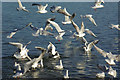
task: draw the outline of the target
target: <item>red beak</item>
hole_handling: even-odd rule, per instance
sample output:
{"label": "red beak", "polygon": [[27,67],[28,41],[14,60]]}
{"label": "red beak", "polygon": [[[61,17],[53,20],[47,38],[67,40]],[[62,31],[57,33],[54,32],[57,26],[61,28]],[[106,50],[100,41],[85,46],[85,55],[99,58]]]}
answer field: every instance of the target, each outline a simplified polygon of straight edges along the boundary
{"label": "red beak", "polygon": [[58,40],[59,42],[61,41],[59,40]]}

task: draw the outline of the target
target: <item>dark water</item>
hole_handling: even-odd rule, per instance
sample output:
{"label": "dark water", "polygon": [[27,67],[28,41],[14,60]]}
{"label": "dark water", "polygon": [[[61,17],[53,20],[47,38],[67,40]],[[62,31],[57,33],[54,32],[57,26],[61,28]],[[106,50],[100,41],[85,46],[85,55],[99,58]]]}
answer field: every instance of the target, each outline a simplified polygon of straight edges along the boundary
{"label": "dark water", "polygon": [[[32,41],[32,42],[28,47],[29,51],[30,50],[29,54],[31,58],[38,57],[40,53],[37,49],[33,48],[36,46],[40,46],[46,48],[49,43],[47,42],[52,42],[56,47],[60,54],[63,61],[64,70],[57,70],[53,69],[54,64],[59,64],[59,60],[48,59],[44,58],[44,63],[45,67],[42,69],[28,72],[25,76],[22,77],[27,78],[62,78],[65,73],[65,70],[68,69],[70,78],[96,78],[95,74],[101,71],[97,68],[97,64],[106,64],[103,57],[93,48],[92,50],[92,54],[91,55],[87,55],[85,54],[83,49],[83,45],[81,42],[71,38],[68,38],[72,35],[70,33],[66,33],[63,40],[59,42],[52,37],[50,36],[40,36],[37,38],[32,36],[33,31],[28,27],[21,31],[17,33],[16,34],[12,39],[7,39],[6,36],[10,34],[9,33],[5,33],[14,30],[16,28],[21,28],[23,27],[30,22],[32,22],[34,26],[39,27],[44,27],[45,25],[46,19],[51,17],[56,16],[56,20],[55,20],[60,26],[63,30],[70,30],[75,31],[75,30],[72,25],[62,25],[61,23],[64,19],[64,15],[57,13],[51,13],[49,9],[50,9],[50,6],[55,5],[59,5],[67,8],[67,10],[70,14],[75,13],[77,14],[74,20],[80,27],[82,19],[81,21],[80,15],[91,14],[92,14],[94,19],[95,19],[98,26],[97,27],[92,24],[88,19],[83,19],[86,28],[88,28],[94,32],[98,37],[96,38],[91,37],[93,36],[87,35],[86,34],[86,38],[88,42],[90,42],[94,40],[98,39],[101,41],[96,45],[99,47],[108,52],[110,51],[114,54],[119,54],[118,51],[119,51],[118,44],[119,40],[118,35],[118,30],[109,28],[110,24],[118,24],[118,3],[110,3],[106,2],[104,8],[102,9],[98,9],[96,12],[90,7],[94,5],[94,3],[73,2],[69,3],[67,2],[54,3],[52,2],[47,4],[49,4],[47,8],[48,12],[47,14],[42,14],[36,13],[37,9],[36,5],[35,7],[31,6],[33,4],[29,2],[23,4],[27,7],[25,8],[31,11],[28,13],[21,11],[20,12],[16,11],[16,7],[19,5],[16,3],[11,2],[7,3],[2,3],[2,32],[3,30],[2,37],[2,61],[3,59],[2,66],[2,74],[3,78],[11,78],[13,74],[14,76],[13,70],[13,66],[15,61],[19,61],[13,57],[14,52],[18,49],[17,48],[11,45],[7,44],[9,42],[20,42],[24,44],[25,44],[30,41]],[[117,70],[117,78],[119,78],[120,72],[120,63],[116,63],[116,64],[117,65],[112,67]],[[54,29],[53,33],[56,33],[56,30]],[[23,63],[26,61],[21,61],[19,62]],[[47,3],[40,3],[44,5]]]}

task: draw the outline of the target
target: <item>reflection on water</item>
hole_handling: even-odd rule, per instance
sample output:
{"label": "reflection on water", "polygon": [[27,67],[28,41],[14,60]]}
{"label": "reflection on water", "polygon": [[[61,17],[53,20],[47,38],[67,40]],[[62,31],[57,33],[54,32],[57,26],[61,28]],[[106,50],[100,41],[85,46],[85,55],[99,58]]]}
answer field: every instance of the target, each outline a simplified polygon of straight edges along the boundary
{"label": "reflection on water", "polygon": [[[54,66],[59,64],[59,59],[53,59],[46,56],[49,54],[46,54],[43,60],[44,68],[42,68],[28,72],[22,77],[27,78],[63,78],[66,69],[68,69],[70,78],[76,78],[78,79],[83,77],[88,78],[96,78],[95,74],[101,71],[97,68],[97,64],[106,64],[103,57],[94,49],[94,46],[92,49],[91,54],[85,54],[85,52],[83,48],[84,44],[78,40],[71,38],[69,38],[73,35],[70,33],[66,33],[64,37],[63,35],[63,40],[59,42],[52,37],[48,36],[44,36],[34,37],[32,35],[33,31],[28,27],[21,31],[17,33],[16,34],[12,39],[7,39],[6,36],[10,33],[4,33],[17,28],[19,28],[24,26],[30,22],[32,22],[35,27],[44,27],[46,20],[47,19],[51,17],[56,15],[56,21],[60,26],[63,30],[69,30],[75,32],[75,30],[72,25],[62,25],[61,23],[63,19],[64,21],[64,16],[60,14],[56,13],[50,13],[50,11],[49,10],[47,14],[39,14],[35,13],[36,7],[31,7],[31,3],[23,3],[25,4],[27,8],[31,10],[31,13],[25,13],[21,11],[17,13],[16,9],[17,3],[11,3],[3,3],[3,18],[2,23],[3,21],[3,27],[2,42],[2,49],[3,63],[2,67],[3,75],[2,73],[3,78],[11,78],[13,74],[13,66],[15,61],[22,63],[20,64],[27,62],[27,60],[25,61],[17,60],[13,57],[11,56],[16,52],[17,48],[11,45],[7,44],[9,42],[20,42],[24,44],[30,41],[32,41],[30,45],[27,46],[30,51],[29,54],[31,58],[38,57],[41,52],[36,49],[35,50],[35,46],[40,46],[46,48],[49,43],[50,42],[51,42],[56,46],[56,50],[60,53],[61,58],[63,62],[64,70],[58,70],[54,69]],[[98,39],[100,40],[97,45],[98,46],[107,52],[112,52],[115,54],[119,54],[118,51],[120,51],[118,47],[119,40],[118,35],[118,33],[116,29],[111,29],[108,27],[110,23],[113,24],[117,24],[118,16],[116,16],[118,13],[117,9],[118,11],[117,3],[105,3],[105,8],[103,9],[98,9],[96,12],[89,7],[94,4],[92,3],[66,3],[68,2],[64,3],[60,2],[62,3],[55,3],[55,5],[61,5],[62,7],[66,7],[69,13],[75,13],[77,14],[74,20],[78,26],[80,26],[82,20],[81,20],[79,15],[92,14],[95,19],[98,26],[96,27],[92,24],[87,19],[83,20],[85,25],[85,28],[88,28],[94,32],[98,37],[96,38],[91,37],[90,35],[86,34],[86,39],[90,42],[94,40]],[[118,73],[119,76],[120,74],[120,70],[119,63],[116,64],[119,66],[115,66],[114,69],[116,69]],[[49,4],[48,11],[50,7],[50,6],[54,5],[54,3],[47,3]],[[53,29],[53,33],[56,33],[55,29],[54,31]],[[40,4],[44,4],[46,3],[42,3]],[[76,9],[73,8],[76,7]]]}

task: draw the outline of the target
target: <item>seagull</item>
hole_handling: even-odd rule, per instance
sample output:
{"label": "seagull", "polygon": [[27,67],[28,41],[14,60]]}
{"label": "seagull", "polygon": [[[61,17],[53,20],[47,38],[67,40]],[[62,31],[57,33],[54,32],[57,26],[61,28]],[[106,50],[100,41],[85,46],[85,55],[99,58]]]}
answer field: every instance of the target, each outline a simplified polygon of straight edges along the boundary
{"label": "seagull", "polygon": [[96,10],[98,8],[103,8],[105,6],[101,4],[103,2],[97,2],[96,1],[95,6],[91,7]]}
{"label": "seagull", "polygon": [[25,27],[18,29],[14,29],[14,31],[11,31],[10,35],[7,36],[7,38],[12,38],[16,33],[16,32],[21,30],[29,26],[30,25],[32,24],[31,23],[27,24]]}
{"label": "seagull", "polygon": [[[42,48],[43,47],[38,47],[36,46],[35,48],[42,51],[42,52],[38,58],[35,58],[29,61],[28,64],[31,65],[32,68],[34,69],[40,67],[40,66],[43,67],[43,57],[46,52],[46,49]],[[41,61],[40,65],[39,62],[39,61]]]}
{"label": "seagull", "polygon": [[55,36],[55,40],[56,39],[59,41],[64,39],[62,37],[65,33],[65,31],[60,28],[60,27],[56,22],[48,20],[49,23],[53,25],[56,29],[59,35]]}
{"label": "seagull", "polygon": [[55,68],[56,69],[62,70],[63,68],[62,60],[60,60],[60,65],[56,65]]}
{"label": "seagull", "polygon": [[80,28],[76,25],[78,24],[75,24],[75,22],[73,20],[71,21],[73,26],[76,30],[77,34],[75,33],[74,32],[74,36],[79,37],[84,37],[85,35],[84,30],[85,32],[84,27],[84,23],[82,21],[81,25],[81,29],[78,29]]}
{"label": "seagull", "polygon": [[15,53],[14,56],[15,58],[20,59],[25,59],[27,57],[30,61],[31,59],[28,55],[27,53],[30,51],[25,47],[28,47],[26,46],[32,42],[30,40],[23,48],[23,44],[14,42],[9,42],[9,44],[10,44],[17,47],[19,50],[19,52]]}
{"label": "seagull", "polygon": [[61,6],[51,6],[50,9],[51,12],[53,13],[57,12],[57,10],[61,9]]}
{"label": "seagull", "polygon": [[95,48],[103,57],[107,57],[108,52],[106,52],[98,47],[94,44],[93,44]]}
{"label": "seagull", "polygon": [[95,21],[92,16],[94,16],[89,14],[84,16],[84,17],[88,18],[96,27],[97,25]]}
{"label": "seagull", "polygon": [[84,47],[84,49],[87,54],[91,53],[91,50],[93,46],[93,44],[97,44],[99,41],[100,40],[95,40],[93,41]]}
{"label": "seagull", "polygon": [[73,13],[73,15],[71,17],[64,15],[65,17],[65,21],[61,23],[65,25],[66,24],[71,24],[71,22],[75,16],[77,14]]}
{"label": "seagull", "polygon": [[68,72],[68,70],[66,70],[66,75],[64,75],[65,80],[66,79],[69,79]]}
{"label": "seagull", "polygon": [[57,12],[63,14],[67,16],[73,16],[67,12],[66,8],[63,9],[58,9]]}
{"label": "seagull", "polygon": [[19,8],[17,8],[18,11],[22,10],[28,12],[30,12],[26,9],[25,8],[22,4],[20,0],[18,0]]}
{"label": "seagull", "polygon": [[55,16],[54,18],[49,18],[46,20],[45,29],[46,31],[50,29],[52,32],[53,28],[53,27],[49,25],[51,24],[47,21],[51,20],[49,21],[54,21],[55,20]]}
{"label": "seagull", "polygon": [[37,13],[47,13],[49,11],[45,10],[48,5],[47,3],[45,6],[44,6],[40,4],[33,3],[32,6],[38,6],[38,10]]}
{"label": "seagull", "polygon": [[106,74],[109,70],[109,68],[105,65],[103,65],[97,64],[97,66],[102,72],[103,73],[98,73],[97,72],[96,77],[100,78],[104,78],[105,76],[105,72]]}
{"label": "seagull", "polygon": [[105,59],[106,62],[110,65],[116,65],[114,61],[114,59]]}
{"label": "seagull", "polygon": [[117,77],[117,73],[116,70],[112,70],[114,69],[110,66],[108,74],[114,77],[115,79]]}
{"label": "seagull", "polygon": [[56,52],[56,49],[54,45],[50,42],[49,43],[49,44],[47,48],[48,48],[48,51],[47,52],[51,54],[53,58],[60,58],[60,56],[58,52],[57,50]]}
{"label": "seagull", "polygon": [[115,28],[119,30],[120,30],[120,25],[118,23],[117,25],[111,24],[112,27],[110,28]]}
{"label": "seagull", "polygon": [[43,29],[44,28],[39,28],[35,27],[32,25],[30,25],[30,28],[35,31],[36,31],[36,33],[32,33],[33,36],[37,36],[42,35],[46,36],[49,35],[54,36],[54,34]]}

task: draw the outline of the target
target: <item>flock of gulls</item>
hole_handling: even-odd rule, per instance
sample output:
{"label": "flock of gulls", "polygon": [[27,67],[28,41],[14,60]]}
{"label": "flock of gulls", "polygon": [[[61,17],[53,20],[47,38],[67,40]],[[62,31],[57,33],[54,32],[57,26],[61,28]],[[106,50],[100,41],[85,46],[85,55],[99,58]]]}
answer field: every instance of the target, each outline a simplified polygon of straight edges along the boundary
{"label": "flock of gulls", "polygon": [[[63,25],[70,24],[75,28],[76,32],[73,33],[72,38],[80,39],[84,44],[84,49],[86,54],[90,55],[92,47],[94,47],[98,52],[99,53],[105,58],[105,62],[109,65],[103,65],[99,64],[97,65],[101,72],[96,74],[97,77],[99,78],[103,78],[107,75],[111,76],[114,78],[118,77],[117,76],[117,71],[112,68],[115,64],[116,66],[116,62],[120,61],[120,55],[113,54],[112,52],[106,52],[97,46],[96,45],[99,41],[100,40],[95,40],[89,43],[85,38],[86,33],[87,33],[91,35],[96,38],[98,36],[89,29],[85,28],[84,23],[82,20],[81,27],[77,25],[74,21],[74,19],[76,15],[76,13],[71,14],[69,13],[68,12],[66,8],[61,9],[63,8],[60,6],[51,6],[50,9],[51,12],[54,13],[59,13],[64,15],[65,19],[65,21],[62,21],[62,23]],[[27,62],[23,64],[23,66],[17,62],[16,61],[14,66],[16,70],[14,72],[13,78],[21,77],[27,73],[34,69],[35,70],[38,68],[44,68],[44,62],[43,64],[44,56],[45,54],[49,54],[48,56],[51,58],[58,58],[60,62],[59,65],[55,65],[54,68],[59,70],[63,70],[64,68],[61,57],[55,46],[52,42],[49,42],[49,43],[47,47],[48,48],[44,48],[36,46],[34,47],[42,52],[41,53],[39,56],[39,57],[31,59],[28,54],[29,50],[28,51],[27,46],[32,42],[30,41],[24,45],[21,43],[13,42],[9,42],[9,44],[10,44],[17,47],[18,49],[14,54],[13,56],[17,59],[21,59],[23,60],[27,58],[28,60]],[[16,29],[11,32],[10,35],[7,36],[7,38],[12,38],[18,31],[22,30],[27,27],[29,26],[31,29],[35,31],[36,32],[31,34],[34,36],[38,36],[42,35],[47,36],[53,36],[57,41],[63,40],[63,38],[64,34],[69,30],[63,30],[55,21],[56,18],[54,17],[52,18],[48,18],[46,21],[45,29],[41,28],[34,27],[32,23],[30,23],[24,27],[20,29]],[[33,3],[32,6],[36,6],[38,7],[38,11],[36,11],[37,13],[44,14],[48,12],[46,9],[48,6],[48,4],[44,5],[39,4],[35,3]],[[96,26],[97,26],[97,24],[93,18],[93,15],[89,14],[85,15],[80,15],[80,16],[82,19],[87,18]],[[102,0],[98,0],[92,8],[96,10],[98,8],[103,8],[104,6],[104,1]],[[28,11],[22,4],[20,0],[18,0],[19,8],[16,9],[19,11],[21,11],[22,10],[29,13],[29,9]],[[112,27],[110,28],[115,28],[119,30],[120,30],[119,25],[117,25],[111,24]],[[67,79],[70,78],[68,72],[68,70],[66,70],[66,74],[63,77]],[[52,30],[56,29],[58,33],[53,35]],[[71,32],[72,34],[72,31]]]}

